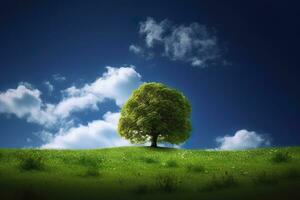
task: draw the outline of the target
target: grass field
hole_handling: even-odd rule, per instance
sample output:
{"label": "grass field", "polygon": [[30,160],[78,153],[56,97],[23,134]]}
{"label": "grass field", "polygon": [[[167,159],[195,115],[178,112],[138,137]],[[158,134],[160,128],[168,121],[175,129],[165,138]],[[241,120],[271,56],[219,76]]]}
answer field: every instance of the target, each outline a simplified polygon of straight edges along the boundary
{"label": "grass field", "polygon": [[146,147],[123,147],[93,150],[41,150],[19,149],[0,149],[0,187],[1,199],[272,199],[300,199],[300,147],[271,148],[241,151],[215,151],[168,149],[164,148],[154,149]]}

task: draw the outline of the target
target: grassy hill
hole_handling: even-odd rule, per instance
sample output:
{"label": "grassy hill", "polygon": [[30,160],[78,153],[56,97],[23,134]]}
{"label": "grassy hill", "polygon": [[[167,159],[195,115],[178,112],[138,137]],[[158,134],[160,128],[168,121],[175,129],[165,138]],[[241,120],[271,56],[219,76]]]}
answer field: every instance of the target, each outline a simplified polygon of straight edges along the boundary
{"label": "grassy hill", "polygon": [[19,149],[0,149],[0,193],[1,199],[134,199],[246,199],[287,199],[292,197],[300,199],[300,147],[276,148],[271,148],[241,151],[213,151],[168,149],[164,148],[154,149],[146,147],[123,147],[93,150],[41,150]]}

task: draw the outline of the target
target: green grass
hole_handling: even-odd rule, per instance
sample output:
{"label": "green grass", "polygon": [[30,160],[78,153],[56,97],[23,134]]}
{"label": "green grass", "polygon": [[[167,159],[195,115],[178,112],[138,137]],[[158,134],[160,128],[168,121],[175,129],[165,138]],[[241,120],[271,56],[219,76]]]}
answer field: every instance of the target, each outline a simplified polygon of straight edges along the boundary
{"label": "green grass", "polygon": [[289,152],[284,152],[278,151],[280,152],[276,152],[272,157],[271,160],[275,163],[280,163],[289,162],[291,160],[291,156],[290,156]]}
{"label": "green grass", "polygon": [[123,147],[93,150],[43,150],[21,149],[0,149],[0,199],[252,199],[287,199],[292,197],[296,199],[300,197],[300,147],[271,148],[241,151],[221,151],[187,150],[160,148],[156,149],[145,147]]}

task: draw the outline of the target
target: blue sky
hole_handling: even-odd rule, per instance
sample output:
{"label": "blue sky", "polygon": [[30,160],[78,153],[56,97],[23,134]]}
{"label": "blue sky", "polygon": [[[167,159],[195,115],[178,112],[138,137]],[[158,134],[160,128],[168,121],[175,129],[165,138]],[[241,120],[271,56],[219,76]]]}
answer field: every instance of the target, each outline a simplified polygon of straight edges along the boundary
{"label": "blue sky", "polygon": [[298,56],[300,43],[299,34],[298,6],[296,2],[283,3],[278,1],[251,1],[247,2],[231,1],[175,1],[171,4],[166,1],[80,1],[25,1],[1,1],[0,6],[0,78],[0,147],[89,148],[130,145],[117,135],[115,129],[118,119],[118,112],[134,88],[144,82],[162,82],[183,92],[192,104],[192,137],[181,147],[188,148],[207,148],[236,149],[253,148],[263,146],[277,146],[300,145],[299,122],[300,104],[299,77],[300,73]]}

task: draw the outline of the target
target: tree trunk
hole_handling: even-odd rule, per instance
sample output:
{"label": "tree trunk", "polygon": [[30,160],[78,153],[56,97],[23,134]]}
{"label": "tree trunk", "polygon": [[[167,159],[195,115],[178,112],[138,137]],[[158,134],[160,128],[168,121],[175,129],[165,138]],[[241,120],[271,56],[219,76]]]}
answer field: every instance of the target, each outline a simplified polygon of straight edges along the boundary
{"label": "tree trunk", "polygon": [[153,135],[151,139],[151,147],[157,147],[157,143],[158,135]]}

